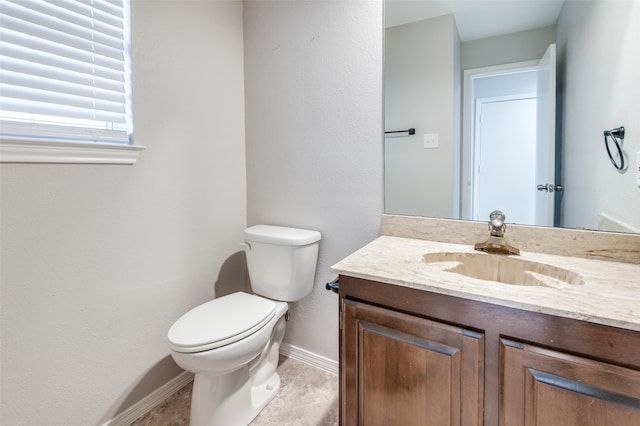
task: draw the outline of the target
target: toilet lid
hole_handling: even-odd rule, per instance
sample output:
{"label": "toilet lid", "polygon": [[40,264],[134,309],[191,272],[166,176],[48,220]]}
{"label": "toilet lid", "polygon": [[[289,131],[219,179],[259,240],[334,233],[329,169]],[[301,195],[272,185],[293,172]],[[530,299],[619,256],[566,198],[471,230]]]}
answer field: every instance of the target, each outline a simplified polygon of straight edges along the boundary
{"label": "toilet lid", "polygon": [[277,306],[275,302],[261,297],[241,292],[237,292],[205,303],[194,308],[178,319],[170,329],[168,333],[168,338],[171,348],[179,352],[196,352],[208,350],[233,343],[257,331],[273,318]]}

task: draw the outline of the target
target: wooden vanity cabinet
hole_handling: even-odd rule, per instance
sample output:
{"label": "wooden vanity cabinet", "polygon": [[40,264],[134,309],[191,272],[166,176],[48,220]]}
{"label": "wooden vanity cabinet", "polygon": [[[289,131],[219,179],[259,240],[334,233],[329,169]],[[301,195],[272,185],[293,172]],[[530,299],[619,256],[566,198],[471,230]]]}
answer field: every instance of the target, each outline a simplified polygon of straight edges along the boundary
{"label": "wooden vanity cabinet", "polygon": [[621,367],[505,339],[501,341],[501,351],[500,424],[509,425],[514,424],[562,426],[617,425],[640,425],[640,371]]}
{"label": "wooden vanity cabinet", "polygon": [[640,425],[640,333],[628,330],[516,309],[340,275],[340,425],[503,425],[575,426],[592,425]]}
{"label": "wooden vanity cabinet", "polygon": [[351,395],[346,400],[344,424],[382,425],[422,425],[427,417],[432,424],[445,425],[455,424],[474,425],[481,424],[482,407],[483,353],[484,344],[482,334],[392,310],[346,299],[343,305],[343,360],[346,367],[345,395]]}

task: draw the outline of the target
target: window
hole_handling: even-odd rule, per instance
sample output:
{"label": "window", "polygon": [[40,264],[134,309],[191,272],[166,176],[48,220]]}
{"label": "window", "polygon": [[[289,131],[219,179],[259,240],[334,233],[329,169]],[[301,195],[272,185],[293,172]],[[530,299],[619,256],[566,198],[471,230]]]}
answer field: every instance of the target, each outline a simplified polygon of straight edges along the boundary
{"label": "window", "polygon": [[3,0],[0,10],[0,116],[1,158],[3,162],[27,162],[134,163],[142,147],[133,144],[132,135],[129,11],[128,0]]}

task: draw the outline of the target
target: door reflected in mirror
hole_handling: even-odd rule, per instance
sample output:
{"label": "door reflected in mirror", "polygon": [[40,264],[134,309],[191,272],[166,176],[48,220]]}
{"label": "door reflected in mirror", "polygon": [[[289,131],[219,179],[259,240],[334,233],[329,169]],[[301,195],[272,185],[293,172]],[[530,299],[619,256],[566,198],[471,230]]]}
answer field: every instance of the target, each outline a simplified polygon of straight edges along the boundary
{"label": "door reflected in mirror", "polygon": [[[489,212],[498,208],[506,213],[508,222],[515,223],[640,233],[640,188],[635,181],[635,168],[619,171],[612,167],[602,140],[603,130],[620,126],[640,128],[640,118],[633,112],[640,95],[640,83],[632,74],[640,63],[636,52],[640,50],[640,2],[575,1],[453,2],[387,0],[385,7],[385,130],[416,128],[415,134],[387,134],[385,138],[385,213],[486,221]],[[483,32],[480,22],[499,18],[504,11],[491,8],[509,6],[508,28],[500,29],[494,20]],[[624,139],[623,154],[631,159],[640,148],[640,138]],[[535,75],[528,87],[511,91],[512,80],[524,80],[528,70]],[[616,31],[598,32],[604,22],[616,20]],[[536,117],[533,123],[522,118],[516,111],[529,109]],[[542,9],[541,3],[551,8],[537,17],[533,8]],[[615,61],[601,61],[597,58],[614,56]],[[552,45],[557,51],[545,52]],[[484,91],[491,84],[494,92]],[[611,49],[622,50],[618,56]]]}

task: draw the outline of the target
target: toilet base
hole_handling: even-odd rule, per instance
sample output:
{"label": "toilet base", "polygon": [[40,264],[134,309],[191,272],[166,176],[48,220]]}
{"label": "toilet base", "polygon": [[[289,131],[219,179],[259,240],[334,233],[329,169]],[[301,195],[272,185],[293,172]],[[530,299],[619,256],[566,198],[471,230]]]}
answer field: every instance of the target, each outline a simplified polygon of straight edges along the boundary
{"label": "toilet base", "polygon": [[275,372],[269,381],[256,386],[251,386],[251,382],[248,378],[249,367],[244,367],[239,370],[224,376],[208,376],[201,374],[196,374],[193,385],[190,426],[247,426],[276,395],[280,387],[280,376]]}
{"label": "toilet base", "polygon": [[279,358],[279,348],[284,336],[286,304],[283,304],[278,315],[278,319],[273,329],[270,340],[258,357],[234,371],[220,375],[213,375],[202,372],[195,374],[192,395],[190,419],[190,426],[247,426],[260,412],[267,405],[273,400],[280,388],[280,378],[276,370]]}

